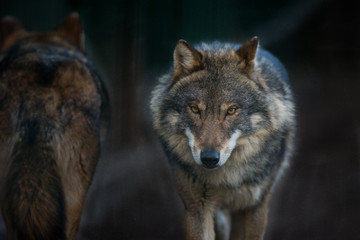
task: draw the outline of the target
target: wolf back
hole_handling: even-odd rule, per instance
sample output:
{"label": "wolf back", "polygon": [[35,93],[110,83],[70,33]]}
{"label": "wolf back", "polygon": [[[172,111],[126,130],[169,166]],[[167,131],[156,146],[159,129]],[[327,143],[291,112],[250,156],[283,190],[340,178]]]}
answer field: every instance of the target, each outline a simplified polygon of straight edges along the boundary
{"label": "wolf back", "polygon": [[[265,50],[258,48],[257,37],[243,45],[224,43],[200,44],[194,48],[181,39],[174,50],[174,66],[169,73],[160,78],[159,84],[154,88],[151,103],[155,130],[171,163],[178,191],[183,201],[187,212],[207,211],[213,216],[217,207],[238,210],[253,209],[265,202],[274,182],[291,156],[295,129],[295,113],[293,99],[286,70],[278,60]],[[214,230],[204,224],[201,228],[187,233],[188,239],[212,239]],[[196,201],[202,202],[204,206],[194,207]],[[209,229],[207,237],[203,236],[205,229]],[[188,234],[199,236],[197,238]]]}
{"label": "wolf back", "polygon": [[82,49],[82,31],[78,14],[70,14],[56,30],[42,33],[31,33],[26,31],[16,19],[8,18],[1,21],[0,89],[0,188],[1,208],[7,228],[8,239],[75,239],[78,230],[83,203],[98,160],[100,148],[100,137],[105,129],[108,116],[108,98],[103,82],[93,66],[86,57]]}

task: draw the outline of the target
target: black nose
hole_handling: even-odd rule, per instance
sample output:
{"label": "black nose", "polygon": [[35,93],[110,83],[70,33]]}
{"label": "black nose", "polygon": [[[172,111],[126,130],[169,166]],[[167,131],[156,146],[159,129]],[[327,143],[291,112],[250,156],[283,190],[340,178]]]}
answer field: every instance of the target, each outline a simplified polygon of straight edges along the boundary
{"label": "black nose", "polygon": [[206,150],[202,152],[201,151],[200,159],[201,157],[201,161],[205,167],[211,169],[216,167],[218,162],[219,162],[220,157],[220,153],[218,151],[214,150]]}

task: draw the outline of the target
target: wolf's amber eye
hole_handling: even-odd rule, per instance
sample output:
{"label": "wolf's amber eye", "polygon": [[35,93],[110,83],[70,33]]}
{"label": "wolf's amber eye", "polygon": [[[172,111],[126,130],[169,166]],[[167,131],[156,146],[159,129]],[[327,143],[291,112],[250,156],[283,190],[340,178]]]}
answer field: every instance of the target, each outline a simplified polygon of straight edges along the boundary
{"label": "wolf's amber eye", "polygon": [[193,113],[199,113],[199,109],[198,106],[194,105],[191,105],[190,108]]}
{"label": "wolf's amber eye", "polygon": [[236,108],[232,107],[228,109],[227,112],[228,115],[232,115],[236,112]]}

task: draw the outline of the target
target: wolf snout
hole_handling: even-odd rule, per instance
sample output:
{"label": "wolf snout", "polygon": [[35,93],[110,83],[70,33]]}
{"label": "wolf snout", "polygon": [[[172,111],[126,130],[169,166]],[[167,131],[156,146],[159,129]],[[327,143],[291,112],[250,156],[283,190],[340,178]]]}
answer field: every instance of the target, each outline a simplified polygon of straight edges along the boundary
{"label": "wolf snout", "polygon": [[220,154],[218,151],[214,150],[206,150],[202,152],[201,151],[200,159],[201,157],[201,161],[204,167],[211,169],[217,167],[220,159]]}

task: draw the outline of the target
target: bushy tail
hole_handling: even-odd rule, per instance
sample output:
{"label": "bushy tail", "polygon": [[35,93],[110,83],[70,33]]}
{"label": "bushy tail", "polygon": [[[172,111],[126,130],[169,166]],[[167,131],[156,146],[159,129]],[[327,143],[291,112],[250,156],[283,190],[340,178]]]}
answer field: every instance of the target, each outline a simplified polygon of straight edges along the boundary
{"label": "bushy tail", "polygon": [[57,170],[57,166],[54,157],[53,150],[45,144],[40,144],[36,141],[31,143],[22,141],[17,144],[14,149],[10,168],[6,178],[3,207],[2,211],[7,225],[8,235],[8,239],[41,240],[55,240],[66,239],[65,234],[65,225],[66,221],[65,208],[65,203],[60,176]]}

